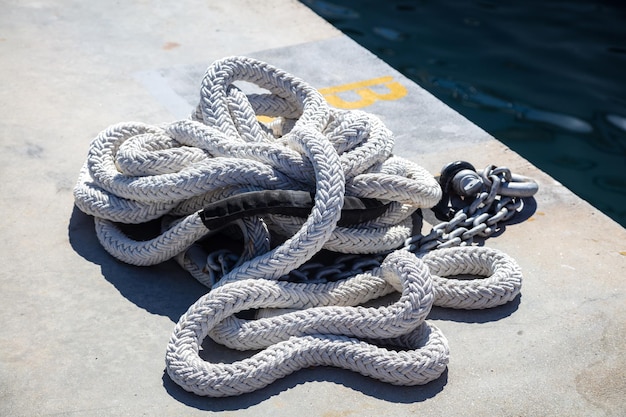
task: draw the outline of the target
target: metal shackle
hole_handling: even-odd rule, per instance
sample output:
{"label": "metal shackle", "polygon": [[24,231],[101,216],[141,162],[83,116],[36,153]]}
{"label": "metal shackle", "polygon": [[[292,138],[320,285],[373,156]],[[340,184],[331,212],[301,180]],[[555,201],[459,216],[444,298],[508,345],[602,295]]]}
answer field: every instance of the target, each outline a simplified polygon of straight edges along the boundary
{"label": "metal shackle", "polygon": [[501,183],[499,193],[504,196],[522,198],[531,197],[538,192],[539,185],[532,179],[523,175],[513,174],[512,173],[510,181],[504,182]]}

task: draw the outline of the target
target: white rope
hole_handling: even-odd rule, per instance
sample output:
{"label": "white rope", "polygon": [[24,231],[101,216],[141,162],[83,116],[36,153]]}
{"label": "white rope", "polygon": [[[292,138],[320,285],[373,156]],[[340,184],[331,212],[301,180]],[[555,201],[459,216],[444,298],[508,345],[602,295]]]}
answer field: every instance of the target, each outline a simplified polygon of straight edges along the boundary
{"label": "white rope", "polygon": [[[167,374],[186,390],[209,396],[236,395],[254,390],[305,366],[328,365],[342,367],[394,384],[409,385],[422,384],[439,377],[448,363],[447,340],[436,327],[424,321],[433,304],[456,308],[485,308],[511,301],[520,291],[521,273],[512,258],[487,248],[457,248],[430,252],[420,258],[403,250],[390,252],[380,268],[331,284],[295,284],[276,280],[307,262],[323,248],[344,253],[385,253],[401,246],[412,233],[412,214],[420,207],[433,207],[442,196],[436,180],[426,170],[411,161],[392,155],[393,137],[378,118],[365,112],[332,110],[317,91],[299,79],[265,63],[242,57],[231,57],[211,64],[202,82],[200,104],[190,119],[157,126],[132,122],[113,125],[95,137],[74,191],[77,208],[95,217],[97,235],[104,248],[115,257],[133,265],[153,265],[173,258],[212,290],[196,302],[179,320],[166,351]],[[236,222],[244,245],[231,271],[203,263],[207,255],[197,241],[214,236],[201,221],[199,210],[226,197],[257,190],[299,190],[314,193],[314,206],[306,219],[278,214],[248,217]],[[379,217],[356,225],[337,227],[346,195],[389,202],[387,211]],[[206,336],[234,349],[264,349],[248,359],[231,364],[214,364],[200,357],[201,345]],[[162,232],[143,241],[128,237],[118,223],[139,224],[161,218]],[[394,303],[380,308],[366,308],[359,305],[395,292],[401,293]],[[248,309],[274,309],[274,317],[262,310],[258,320],[242,320],[234,314]],[[243,80],[267,90],[267,94],[244,94],[235,84]],[[472,280],[454,278],[464,273],[486,277]],[[278,118],[266,125],[256,119],[260,115]]]}
{"label": "white rope", "polygon": [[[167,370],[172,379],[187,390],[201,395],[220,396],[240,394],[258,389],[301,368],[316,365],[330,365],[349,369],[393,384],[414,385],[426,383],[440,376],[448,362],[447,340],[438,329],[423,321],[433,304],[432,283],[428,269],[411,254],[404,251],[397,251],[388,256],[377,273],[364,274],[351,280],[364,281],[373,289],[370,296],[378,295],[375,287],[398,287],[402,292],[398,301],[387,307],[375,308],[326,306],[336,303],[349,304],[350,294],[355,302],[366,300],[368,296],[360,292],[353,294],[352,282],[315,286],[263,280],[232,281],[213,290],[199,300],[181,317],[170,340],[166,356]],[[221,321],[242,310],[261,307],[282,308],[304,308],[304,310],[247,323],[236,333],[225,331],[223,325],[220,334],[214,332],[212,336],[232,347],[239,348],[238,340],[243,340],[245,349],[267,348],[249,358],[232,364],[210,363],[199,356],[201,342]],[[380,347],[385,344],[403,347],[403,352]],[[376,338],[378,346],[354,338]]]}
{"label": "white rope", "polygon": [[[495,307],[513,300],[520,292],[522,281],[522,273],[514,259],[502,252],[491,248],[466,246],[434,250],[423,255],[422,259],[429,268],[434,280],[434,289],[435,305],[442,307],[461,309],[482,309]],[[465,279],[448,279],[463,275]],[[468,279],[467,275],[471,276],[475,279]]]}

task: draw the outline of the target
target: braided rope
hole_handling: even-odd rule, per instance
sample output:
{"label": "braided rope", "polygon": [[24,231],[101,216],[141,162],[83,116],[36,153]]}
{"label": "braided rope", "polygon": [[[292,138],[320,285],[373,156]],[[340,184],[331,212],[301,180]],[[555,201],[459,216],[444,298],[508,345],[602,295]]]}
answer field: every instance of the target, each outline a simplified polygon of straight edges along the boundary
{"label": "braided rope", "polygon": [[[116,258],[134,265],[153,265],[173,258],[211,290],[180,317],[167,348],[166,363],[168,375],[186,390],[202,395],[217,396],[236,395],[258,389],[296,370],[313,365],[330,365],[345,368],[394,384],[408,385],[423,384],[439,377],[449,362],[447,342],[441,331],[424,320],[433,304],[456,308],[486,308],[508,302],[520,292],[521,274],[514,260],[496,250],[472,247],[437,250],[418,257],[404,250],[396,250],[412,234],[412,214],[421,207],[433,207],[442,196],[438,183],[426,170],[411,161],[392,155],[393,135],[376,116],[360,111],[343,111],[330,108],[319,93],[303,81],[268,64],[245,57],[229,57],[210,65],[202,82],[200,102],[190,119],[154,126],[133,122],[116,124],[102,131],[93,141],[74,192],[77,208],[95,217],[96,233],[103,247]],[[278,214],[251,216],[237,221],[233,233],[243,238],[243,251],[230,267],[204,267],[202,259],[208,256],[200,242],[216,234],[204,226],[198,211],[207,205],[241,193],[262,190],[298,190],[314,192],[314,206],[306,219]],[[298,284],[278,280],[309,260],[323,248],[342,253],[389,253],[381,266],[334,283]],[[387,211],[375,219],[347,227],[337,227],[345,196],[379,199],[389,203]],[[235,350],[263,349],[247,359],[230,364],[214,364],[201,358],[201,345],[206,336]],[[125,235],[123,224],[140,224],[160,218],[162,232],[141,241]],[[391,305],[368,309],[361,304],[395,292],[400,294]],[[243,80],[269,91],[265,94],[244,94],[235,84]],[[245,320],[236,316],[237,312],[258,308],[258,320]],[[270,123],[258,122],[257,115],[278,117]],[[470,280],[455,278],[463,273],[486,277]],[[225,252],[215,251],[218,258]]]}
{"label": "braided rope", "polygon": [[[166,355],[167,371],[171,378],[185,389],[200,395],[221,396],[238,394],[258,389],[299,369],[314,365],[330,365],[352,370],[393,384],[404,385],[424,384],[440,376],[448,362],[447,340],[436,327],[423,321],[433,302],[430,275],[425,265],[408,252],[398,251],[388,256],[379,271],[383,279],[378,281],[379,285],[398,287],[402,291],[399,300],[390,306],[378,308],[325,306],[313,307],[320,298],[327,297],[328,303],[337,297],[336,291],[342,289],[316,288],[313,292],[307,285],[263,280],[232,281],[213,290],[196,302],[180,319],[170,340]],[[282,308],[308,308],[304,310],[254,322],[249,326],[242,326],[242,332],[257,336],[247,341],[246,349],[267,348],[247,359],[230,364],[212,363],[203,360],[199,355],[202,339],[221,321],[239,311],[261,307]],[[236,346],[238,334],[221,334],[223,342],[230,335],[230,346]],[[380,346],[390,344],[405,348],[401,353]],[[378,339],[379,346],[356,339],[354,337]]]}
{"label": "braided rope", "polygon": [[[513,300],[520,293],[522,281],[522,273],[516,262],[508,255],[492,248],[480,247],[456,247],[434,250],[423,255],[422,259],[429,268],[434,280],[434,287],[435,305],[442,307],[461,309],[481,309],[490,308],[501,305]],[[460,275],[482,276],[487,278],[477,279],[452,279],[448,278]]]}

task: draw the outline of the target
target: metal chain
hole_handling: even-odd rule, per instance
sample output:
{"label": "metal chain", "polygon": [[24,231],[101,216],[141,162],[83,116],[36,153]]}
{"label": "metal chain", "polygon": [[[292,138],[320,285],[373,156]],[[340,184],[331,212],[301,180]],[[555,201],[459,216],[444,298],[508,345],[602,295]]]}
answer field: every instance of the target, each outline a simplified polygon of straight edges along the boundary
{"label": "metal chain", "polygon": [[310,262],[291,272],[287,275],[281,278],[281,280],[303,283],[317,283],[332,282],[341,280],[357,274],[366,272],[380,266],[384,257],[383,255],[368,255],[346,254],[340,254],[333,259],[331,254],[327,254],[332,260],[328,262]]}
{"label": "metal chain", "polygon": [[[468,196],[463,200],[464,206],[460,207],[450,207],[453,217],[448,221],[444,221],[434,226],[428,235],[417,235],[408,239],[405,243],[405,248],[414,253],[418,253],[441,248],[471,245],[476,237],[487,238],[500,230],[500,224],[511,219],[523,206],[522,197],[532,197],[537,190],[536,183],[532,180],[515,176],[520,181],[514,181],[514,177],[508,168],[491,166],[479,174],[484,186],[475,196]],[[509,184],[514,182],[524,183],[525,193],[508,193],[503,184]],[[517,196],[505,195],[507,194],[518,194]]]}

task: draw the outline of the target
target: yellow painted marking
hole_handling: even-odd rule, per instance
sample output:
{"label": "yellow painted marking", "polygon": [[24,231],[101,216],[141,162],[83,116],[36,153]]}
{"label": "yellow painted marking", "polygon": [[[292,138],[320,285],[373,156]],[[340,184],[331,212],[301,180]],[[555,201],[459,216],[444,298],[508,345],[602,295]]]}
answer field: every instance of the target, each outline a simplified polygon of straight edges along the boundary
{"label": "yellow painted marking", "polygon": [[257,115],[256,117],[258,121],[262,122],[263,123],[269,123],[276,119],[273,117],[265,116],[261,115]]}
{"label": "yellow painted marking", "polygon": [[[403,85],[396,81],[394,81],[392,76],[386,76],[373,79],[356,82],[333,87],[323,88],[319,91],[331,106],[343,109],[356,109],[369,106],[380,100],[397,100],[407,95],[407,90]],[[383,85],[389,92],[387,93],[378,93],[369,87]],[[351,93],[356,93],[360,98],[356,100],[349,100]]]}
{"label": "yellow painted marking", "polygon": [[620,255],[626,256],[626,251],[620,251],[620,253],[619,251]]}

